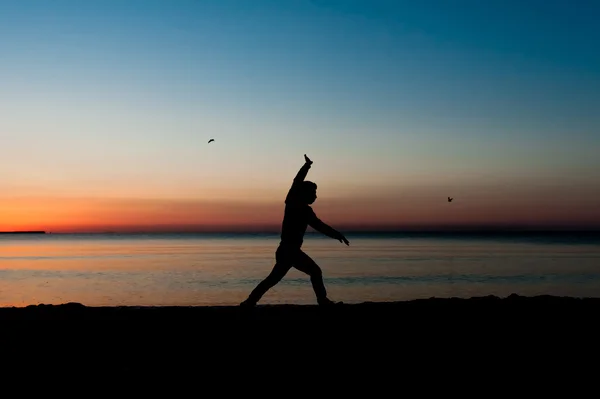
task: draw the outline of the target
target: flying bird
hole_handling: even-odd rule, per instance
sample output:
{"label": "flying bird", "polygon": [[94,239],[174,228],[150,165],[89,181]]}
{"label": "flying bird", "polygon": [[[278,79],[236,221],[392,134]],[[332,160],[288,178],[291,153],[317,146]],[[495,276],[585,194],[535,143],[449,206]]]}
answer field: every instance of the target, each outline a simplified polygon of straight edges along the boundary
{"label": "flying bird", "polygon": [[210,143],[214,141],[214,139],[211,139],[207,142]]}
{"label": "flying bird", "polygon": [[448,202],[451,202],[453,199],[454,198],[448,197]]}

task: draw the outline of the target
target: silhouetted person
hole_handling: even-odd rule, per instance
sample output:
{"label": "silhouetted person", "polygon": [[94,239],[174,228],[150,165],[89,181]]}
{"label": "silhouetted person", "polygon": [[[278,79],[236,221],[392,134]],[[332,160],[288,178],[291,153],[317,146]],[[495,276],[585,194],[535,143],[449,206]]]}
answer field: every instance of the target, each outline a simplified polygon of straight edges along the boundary
{"label": "silhouetted person", "polygon": [[313,162],[304,154],[305,163],[297,174],[285,200],[285,209],[280,242],[275,254],[276,262],[271,272],[251,293],[247,299],[239,305],[244,306],[254,306],[268,290],[277,284],[287,273],[293,267],[309,275],[319,305],[330,305],[336,303],[327,298],[327,293],[324,285],[321,268],[305,253],[301,249],[304,235],[308,225],[328,236],[349,245],[348,241],[345,236],[320,220],[309,205],[313,203],[317,197],[316,193],[317,185],[313,182],[304,180]]}

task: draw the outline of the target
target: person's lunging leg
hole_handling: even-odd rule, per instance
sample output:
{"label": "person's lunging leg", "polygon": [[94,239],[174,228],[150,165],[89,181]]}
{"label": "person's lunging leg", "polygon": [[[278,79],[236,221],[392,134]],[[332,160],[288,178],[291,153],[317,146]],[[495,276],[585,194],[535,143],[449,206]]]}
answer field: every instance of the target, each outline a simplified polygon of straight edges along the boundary
{"label": "person's lunging leg", "polygon": [[286,262],[277,261],[272,270],[270,274],[263,280],[259,283],[249,296],[241,305],[248,306],[255,306],[265,293],[279,282],[287,273],[290,269],[292,265]]}
{"label": "person's lunging leg", "polygon": [[327,298],[327,292],[324,283],[321,269],[312,258],[302,251],[300,250],[295,257],[293,264],[295,268],[309,275],[313,289],[317,298],[318,303],[321,305],[328,305],[336,303]]}

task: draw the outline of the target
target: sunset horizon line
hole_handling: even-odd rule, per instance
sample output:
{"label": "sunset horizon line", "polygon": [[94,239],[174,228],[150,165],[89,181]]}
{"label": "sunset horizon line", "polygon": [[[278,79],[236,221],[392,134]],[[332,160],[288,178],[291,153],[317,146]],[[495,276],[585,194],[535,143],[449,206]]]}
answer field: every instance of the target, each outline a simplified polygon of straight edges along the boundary
{"label": "sunset horizon line", "polygon": [[[439,225],[419,225],[343,225],[336,227],[348,234],[360,233],[358,234],[397,233],[481,233],[524,232],[534,232],[538,233],[551,232],[559,232],[568,233],[585,232],[600,233],[600,225],[554,224],[550,225],[536,224],[453,224]],[[13,233],[32,232],[48,234],[280,234],[280,226],[267,225],[257,226],[210,226],[195,225],[191,226],[108,226],[94,228],[71,228],[51,229],[37,228],[33,229],[5,230],[0,229],[0,233]],[[321,235],[309,227],[306,233],[312,235]]]}

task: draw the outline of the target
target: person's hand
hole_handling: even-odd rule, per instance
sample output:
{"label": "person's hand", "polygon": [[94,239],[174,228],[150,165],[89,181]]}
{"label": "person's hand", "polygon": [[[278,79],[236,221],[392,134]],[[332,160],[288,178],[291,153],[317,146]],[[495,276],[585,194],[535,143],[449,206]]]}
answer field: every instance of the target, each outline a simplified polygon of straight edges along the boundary
{"label": "person's hand", "polygon": [[349,242],[343,234],[339,233],[339,235],[338,239],[341,243],[345,243],[348,247],[349,246]]}
{"label": "person's hand", "polygon": [[304,154],[305,162],[310,165],[314,162],[310,160],[306,155],[307,154]]}

